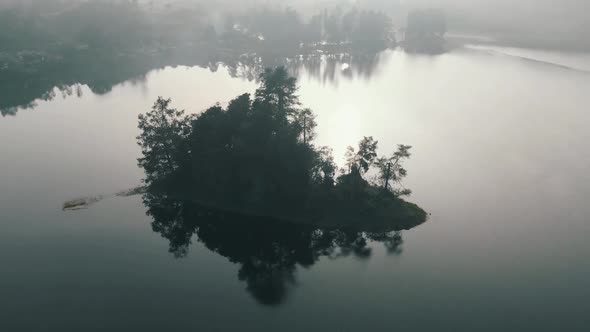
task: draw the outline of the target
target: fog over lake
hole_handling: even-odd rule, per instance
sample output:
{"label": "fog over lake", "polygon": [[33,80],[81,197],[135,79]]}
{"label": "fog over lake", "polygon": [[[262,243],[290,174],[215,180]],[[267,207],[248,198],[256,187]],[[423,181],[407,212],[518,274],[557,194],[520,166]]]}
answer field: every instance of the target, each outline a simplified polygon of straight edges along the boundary
{"label": "fog over lake", "polygon": [[0,332],[141,331],[406,331],[575,332],[588,330],[590,258],[590,130],[590,0],[0,0],[0,309]]}
{"label": "fog over lake", "polygon": [[[369,240],[370,255],[321,256],[313,266],[297,266],[280,302],[272,306],[261,303],[246,276],[238,276],[239,265],[218,248],[234,243],[194,237],[186,258],[176,258],[168,252],[168,241],[152,230],[141,196],[108,197],[85,210],[61,211],[64,201],[88,195],[107,195],[140,185],[145,172],[136,165],[141,152],[136,142],[138,114],[148,111],[158,96],[171,97],[173,106],[197,114],[218,102],[225,103],[241,93],[254,93],[258,83],[242,74],[249,66],[229,68],[221,62],[213,71],[202,66],[168,66],[113,86],[111,90],[97,95],[86,85],[69,87],[79,92],[38,99],[26,107],[17,104],[0,122],[0,253],[3,267],[0,280],[2,324],[4,331],[169,331],[183,330],[304,331],[433,331],[586,331],[590,268],[589,251],[590,152],[589,148],[590,60],[589,54],[471,44],[437,56],[414,54],[388,49],[366,59],[316,57],[314,64],[294,63],[288,68],[298,79],[301,103],[317,112],[317,144],[333,147],[337,165],[344,166],[346,147],[371,134],[379,143],[379,152],[391,153],[399,143],[413,145],[412,158],[405,164],[410,173],[403,184],[414,191],[410,199],[431,214],[424,225],[400,233],[404,243],[391,250],[378,241]],[[229,231],[228,238],[240,236]]]}

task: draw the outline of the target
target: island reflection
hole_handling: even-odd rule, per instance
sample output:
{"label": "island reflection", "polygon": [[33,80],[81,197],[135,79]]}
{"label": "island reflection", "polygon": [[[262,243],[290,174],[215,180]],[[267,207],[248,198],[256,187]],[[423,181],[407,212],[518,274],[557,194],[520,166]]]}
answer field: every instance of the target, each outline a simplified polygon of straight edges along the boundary
{"label": "island reflection", "polygon": [[[389,254],[400,255],[403,250],[402,229],[383,228],[367,231],[357,227],[338,227],[322,228],[311,224],[282,221],[268,217],[255,217],[207,208],[189,199],[177,198],[173,193],[154,190],[147,190],[142,199],[147,209],[147,214],[153,218],[151,225],[154,232],[158,233],[169,242],[169,251],[177,258],[183,258],[187,256],[194,237],[208,249],[226,258],[231,262],[239,265],[238,279],[246,283],[246,289],[260,304],[274,306],[282,304],[287,298],[290,290],[296,286],[296,272],[298,267],[309,268],[319,261],[323,256],[332,259],[352,256],[363,259],[370,259],[372,252],[370,241],[382,243]],[[408,225],[406,230],[419,225]]]}

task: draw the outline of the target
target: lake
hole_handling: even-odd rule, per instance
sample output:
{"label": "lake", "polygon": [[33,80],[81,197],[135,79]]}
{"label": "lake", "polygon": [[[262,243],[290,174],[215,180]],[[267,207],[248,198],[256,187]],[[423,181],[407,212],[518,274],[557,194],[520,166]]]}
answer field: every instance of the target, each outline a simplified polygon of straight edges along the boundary
{"label": "lake", "polygon": [[[440,56],[409,55],[399,51],[385,51],[368,62],[351,63],[346,58],[295,67],[299,79],[301,102],[318,113],[318,143],[332,147],[340,165],[346,148],[369,134],[379,141],[381,153],[392,153],[398,143],[413,145],[413,155],[407,164],[409,175],[404,185],[414,191],[410,199],[432,214],[427,223],[402,233],[403,244],[393,252],[378,242],[369,242],[370,255],[323,256],[312,266],[297,266],[284,290],[284,298],[272,305],[258,301],[240,276],[240,265],[206,246],[195,234],[187,256],[179,259],[169,252],[169,242],[153,230],[140,196],[113,198],[112,193],[140,185],[144,172],[136,166],[140,151],[136,143],[138,114],[148,111],[158,96],[171,97],[174,106],[194,113],[257,88],[255,83],[221,65],[216,71],[201,67],[165,67],[95,94],[86,84],[72,88],[76,93],[42,99],[0,119],[0,263],[0,330],[5,331],[231,331],[235,330],[268,331],[587,331],[590,289],[590,203],[590,130],[590,55],[472,45]],[[62,202],[84,196],[102,194],[108,197],[85,210],[61,211]]]}

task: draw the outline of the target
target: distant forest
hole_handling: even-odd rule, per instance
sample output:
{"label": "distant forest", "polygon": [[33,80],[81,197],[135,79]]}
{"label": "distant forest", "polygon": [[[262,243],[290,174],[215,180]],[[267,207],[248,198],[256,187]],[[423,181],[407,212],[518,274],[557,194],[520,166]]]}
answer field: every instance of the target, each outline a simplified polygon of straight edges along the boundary
{"label": "distant forest", "polygon": [[[250,63],[250,79],[256,78],[263,67],[256,59],[276,59],[321,52],[327,54],[350,54],[360,50],[364,53],[375,53],[396,44],[391,18],[383,13],[352,8],[345,11],[340,9],[324,10],[307,17],[292,9],[255,9],[224,13],[220,18],[201,8],[170,8],[131,1],[102,1],[82,2],[63,0],[36,1],[31,7],[22,5],[0,10],[0,110],[3,116],[16,113],[18,107],[28,107],[36,98],[51,99],[57,86],[65,94],[79,93],[71,87],[79,83],[89,85],[95,93],[106,93],[116,83],[141,76],[152,69],[170,65],[196,65],[214,68],[220,63],[226,63],[230,68]],[[265,66],[276,65],[267,62]]]}
{"label": "distant forest", "polygon": [[48,0],[31,7],[13,7],[0,11],[0,42],[4,53],[19,51],[50,51],[63,48],[86,49],[107,48],[121,52],[132,50],[154,51],[159,48],[206,43],[215,43],[236,48],[246,44],[249,48],[254,43],[260,45],[272,44],[283,47],[291,45],[296,48],[302,44],[310,44],[322,42],[380,44],[395,41],[392,31],[392,19],[382,12],[365,11],[354,8],[346,11],[339,9],[322,11],[307,19],[293,9],[254,9],[237,12],[226,11],[221,17],[214,17],[205,9],[197,7],[191,9],[183,8],[154,9],[134,1],[106,1],[78,2]]}

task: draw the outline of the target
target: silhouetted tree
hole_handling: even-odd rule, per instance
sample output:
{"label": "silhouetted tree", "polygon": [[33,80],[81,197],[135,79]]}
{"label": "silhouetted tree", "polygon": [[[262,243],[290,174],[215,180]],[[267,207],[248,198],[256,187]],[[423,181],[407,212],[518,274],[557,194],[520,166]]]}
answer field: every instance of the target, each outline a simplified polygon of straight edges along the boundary
{"label": "silhouetted tree", "polygon": [[290,76],[285,67],[280,67],[273,69],[267,68],[260,76],[261,86],[256,92],[257,99],[270,104],[275,105],[280,113],[279,116],[285,120],[292,107],[300,106],[299,99],[296,93],[298,88],[296,82],[296,78]]}
{"label": "silhouetted tree", "polygon": [[377,149],[378,142],[373,139],[373,137],[364,137],[359,143],[358,149],[356,152],[353,147],[348,146],[346,154],[347,166],[350,173],[366,173],[372,165],[377,155],[376,149]]}
{"label": "silhouetted tree", "polygon": [[405,195],[409,195],[411,191],[404,189],[398,189],[394,187],[394,183],[400,184],[402,179],[407,176],[407,172],[403,167],[403,161],[411,156],[409,152],[412,146],[403,145],[399,145],[397,151],[393,153],[393,155],[389,157],[382,157],[377,160],[376,164],[379,170],[379,179],[384,190],[392,192],[398,196]]}
{"label": "silhouetted tree", "polygon": [[179,167],[181,163],[182,154],[181,148],[184,144],[190,132],[190,117],[184,116],[184,112],[170,107],[171,99],[165,99],[160,96],[153,106],[151,111],[145,114],[139,114],[139,124],[140,134],[137,138],[138,142],[142,149],[143,157],[138,159],[139,166],[145,170],[146,174],[146,183],[150,184],[156,179],[164,178],[173,174]]}
{"label": "silhouetted tree", "polygon": [[296,126],[298,126],[302,136],[303,143],[306,144],[313,141],[316,135],[315,130],[317,123],[315,119],[317,117],[313,113],[311,109],[307,108],[302,110],[298,111],[294,114],[294,121]]}
{"label": "silhouetted tree", "polygon": [[332,153],[332,149],[327,147],[321,147],[317,152],[317,159],[314,167],[312,171],[312,178],[314,183],[323,185],[324,186],[330,188],[334,185],[334,178],[338,168],[334,160]]}

